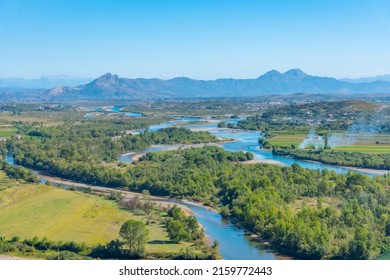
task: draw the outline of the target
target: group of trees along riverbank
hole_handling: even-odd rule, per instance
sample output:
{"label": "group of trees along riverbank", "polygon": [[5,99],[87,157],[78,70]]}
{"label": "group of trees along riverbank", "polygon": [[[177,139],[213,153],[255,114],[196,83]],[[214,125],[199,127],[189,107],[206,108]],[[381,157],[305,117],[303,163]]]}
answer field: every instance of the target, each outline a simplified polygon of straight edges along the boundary
{"label": "group of trees along riverbank", "polygon": [[[134,191],[149,190],[151,194],[193,198],[215,207],[219,206],[222,214],[273,243],[283,251],[300,258],[327,259],[373,259],[390,248],[390,176],[372,178],[351,172],[347,174],[338,174],[333,171],[306,170],[295,164],[290,167],[263,164],[251,165],[243,165],[238,162],[251,158],[250,154],[228,152],[218,147],[194,148],[147,154],[134,164],[116,165],[112,163],[122,151],[138,150],[157,142],[162,135],[166,135],[164,142],[174,142],[215,141],[213,137],[207,133],[200,134],[178,129],[149,132],[143,134],[124,136],[114,140],[102,130],[101,134],[95,134],[89,126],[43,128],[41,137],[29,137],[7,145],[15,154],[15,161],[20,164],[42,170],[47,173],[84,182],[114,187],[122,187]],[[172,228],[185,228],[187,222],[182,222],[182,226],[172,224]]]}
{"label": "group of trees along riverbank", "polygon": [[[197,149],[159,153],[153,158],[146,159],[132,168],[145,176],[139,177],[137,186],[147,187],[153,192],[156,185],[174,195],[179,192],[180,196],[194,196],[198,192],[197,198],[202,199],[210,204],[222,203],[221,213],[231,218],[246,228],[273,242],[277,246],[290,254],[304,258],[329,258],[368,259],[375,258],[383,251],[388,249],[390,240],[389,198],[390,193],[388,188],[390,177],[379,177],[372,179],[366,176],[351,172],[347,175],[325,170],[323,171],[305,169],[295,164],[289,168],[271,165],[243,165],[232,162],[220,156],[224,151],[218,148]],[[201,182],[200,187],[195,183]]]}

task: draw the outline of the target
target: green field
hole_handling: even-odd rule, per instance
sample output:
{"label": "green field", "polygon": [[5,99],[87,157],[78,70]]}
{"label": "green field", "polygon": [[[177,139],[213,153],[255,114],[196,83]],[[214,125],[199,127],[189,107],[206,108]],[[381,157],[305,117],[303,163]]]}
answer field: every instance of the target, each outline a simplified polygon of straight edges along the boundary
{"label": "green field", "polygon": [[384,145],[378,145],[374,146],[366,145],[352,145],[350,146],[339,146],[334,148],[334,150],[341,151],[354,152],[373,153],[390,153],[390,146]]}
{"label": "green field", "polygon": [[[344,146],[338,146],[333,148],[334,150],[341,151],[353,152],[372,153],[390,153],[390,135],[384,134],[379,134],[375,135],[365,134],[362,133],[353,135],[353,138],[356,139],[356,144],[352,145]],[[276,134],[276,136],[269,138],[269,141],[272,146],[289,146],[293,145],[298,146],[306,138],[308,134],[301,130],[294,131],[292,130],[290,131],[272,131],[271,134]],[[342,140],[339,142],[347,142],[351,140],[343,133],[337,132],[339,133],[333,133],[334,136],[338,136]]]}
{"label": "green field", "polygon": [[[270,144],[274,146],[290,146],[293,144],[297,146],[302,142],[307,135],[307,133],[305,134],[291,134],[285,133],[287,134],[277,134],[277,136],[270,138],[269,139]],[[280,132],[275,132],[278,133]]]}
{"label": "green field", "polygon": [[7,137],[15,135],[17,133],[17,129],[11,126],[0,126],[0,137]]}
{"label": "green field", "polygon": [[[115,202],[93,195],[70,191],[48,186],[38,185],[21,184],[0,191],[0,235],[9,238],[16,235],[24,239],[36,236],[40,238],[46,237],[50,240],[57,241],[69,241],[84,242],[90,245],[99,243],[104,244],[111,240],[118,238],[121,225],[128,219],[145,219],[145,215],[135,215],[119,209]],[[183,242],[179,244],[171,243],[168,238],[164,226],[157,223],[152,223],[148,225],[150,233],[150,240],[146,247],[148,252],[176,252],[191,244]]]}

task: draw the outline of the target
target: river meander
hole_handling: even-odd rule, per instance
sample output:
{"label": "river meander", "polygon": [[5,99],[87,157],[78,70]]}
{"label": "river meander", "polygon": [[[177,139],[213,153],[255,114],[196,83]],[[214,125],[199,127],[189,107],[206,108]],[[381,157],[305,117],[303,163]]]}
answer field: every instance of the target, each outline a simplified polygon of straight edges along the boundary
{"label": "river meander", "polygon": [[[170,203],[180,204],[189,208],[197,218],[204,228],[206,234],[210,240],[219,240],[219,252],[224,259],[233,260],[241,260],[245,259],[252,260],[266,260],[281,259],[285,258],[275,250],[251,237],[243,230],[224,218],[214,211],[188,202],[173,199],[169,199]],[[175,120],[156,125],[149,126],[148,130],[152,131],[180,124],[187,128],[194,130],[205,130],[222,139],[236,139],[234,140],[220,144],[228,151],[248,151],[254,153],[254,160],[272,160],[284,165],[289,165],[297,163],[304,167],[312,169],[325,169],[334,170],[339,173],[346,173],[351,169],[344,167],[337,167],[329,165],[275,156],[271,152],[260,149],[258,144],[259,132],[253,131],[247,131],[217,127],[218,120],[213,120],[190,117],[177,117]],[[129,116],[138,117],[143,116],[139,113],[127,113],[119,111],[122,106],[116,106],[109,109],[109,112],[116,113],[123,113]],[[168,149],[168,147],[161,146],[147,149],[142,152],[160,151]],[[123,155],[118,159],[127,162],[131,161],[131,155]],[[14,164],[12,155],[7,155],[6,159],[9,163]],[[378,175],[369,171],[357,171],[372,176]],[[224,120],[228,122],[237,122],[237,120]],[[46,182],[41,176],[41,183]],[[89,115],[86,117],[93,117],[93,115]],[[198,122],[193,125],[192,122]],[[63,187],[70,187],[65,185]]]}

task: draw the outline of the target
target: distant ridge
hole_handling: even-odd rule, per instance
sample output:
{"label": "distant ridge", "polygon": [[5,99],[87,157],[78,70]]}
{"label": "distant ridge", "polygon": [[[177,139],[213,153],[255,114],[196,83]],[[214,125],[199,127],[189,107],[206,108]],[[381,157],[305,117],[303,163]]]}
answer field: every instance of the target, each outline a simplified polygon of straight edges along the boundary
{"label": "distant ridge", "polygon": [[269,71],[255,79],[237,79],[223,78],[215,80],[197,80],[184,77],[180,77],[168,80],[156,79],[146,79],[140,78],[134,79],[122,78],[110,73],[107,73],[88,83],[73,87],[67,86],[58,86],[42,92],[37,98],[44,101],[79,100],[122,100],[168,98],[237,97],[251,97],[275,94],[292,94],[296,93],[319,94],[386,94],[390,93],[390,82],[383,81],[379,81],[360,83],[352,83],[335,79],[336,78],[313,76],[307,74],[300,69],[292,69],[283,73],[273,70]]}
{"label": "distant ridge", "polygon": [[52,76],[42,76],[41,78],[37,79],[12,78],[0,78],[0,88],[7,88],[30,89],[36,89],[40,88],[45,89],[49,89],[58,86],[65,86],[72,87],[91,82],[94,79],[90,78],[78,78],[66,75],[56,75]]}
{"label": "distant ridge", "polygon": [[343,81],[353,83],[366,83],[379,81],[383,81],[390,82],[390,75],[382,75],[378,76],[371,77],[355,78],[356,79],[346,78],[340,80]]}
{"label": "distant ridge", "polygon": [[300,69],[292,69],[282,73],[272,70],[260,76],[256,79],[220,79],[208,81],[204,80],[196,80],[184,77],[181,77],[168,80],[154,79],[133,79],[121,78],[110,73],[105,74],[88,84],[72,88],[63,87],[62,89],[57,88],[49,90],[42,95],[43,98],[52,99],[94,99],[98,100],[111,99],[134,99],[155,98],[178,97],[248,97],[269,94],[290,94],[299,92],[317,94],[327,94],[384,93],[390,93],[390,82],[350,83],[333,78],[313,76],[307,74]]}

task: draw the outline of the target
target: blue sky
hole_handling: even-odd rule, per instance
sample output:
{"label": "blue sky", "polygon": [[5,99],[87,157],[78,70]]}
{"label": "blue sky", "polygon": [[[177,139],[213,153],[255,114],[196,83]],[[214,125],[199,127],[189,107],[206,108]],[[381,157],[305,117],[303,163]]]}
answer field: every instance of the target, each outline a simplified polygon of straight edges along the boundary
{"label": "blue sky", "polygon": [[312,75],[340,77],[355,77],[390,74],[390,1],[382,0],[316,0],[310,1],[298,0],[216,1],[126,0],[107,1],[67,0],[0,0],[0,77],[17,77],[36,78],[42,75],[65,74],[84,77],[96,77],[108,71],[128,78],[143,77],[171,78],[178,76],[186,76],[199,79],[213,79],[221,77],[244,78],[254,78],[271,69],[285,71],[291,68],[300,68]]}

